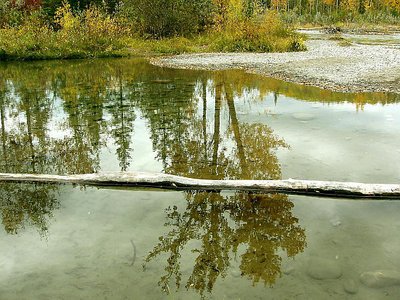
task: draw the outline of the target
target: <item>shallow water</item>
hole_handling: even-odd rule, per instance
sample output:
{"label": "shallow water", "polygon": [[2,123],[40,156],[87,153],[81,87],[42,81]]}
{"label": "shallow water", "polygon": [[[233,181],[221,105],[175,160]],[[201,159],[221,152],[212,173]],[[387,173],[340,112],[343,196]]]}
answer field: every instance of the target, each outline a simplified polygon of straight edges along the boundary
{"label": "shallow water", "polygon": [[[393,33],[380,34],[378,33],[359,34],[353,33],[339,33],[340,36],[351,42],[356,44],[379,45],[384,45],[396,48],[400,48],[400,33],[395,32]],[[329,39],[335,36],[335,34],[331,34],[318,30],[313,29],[311,30],[299,30],[299,32],[305,34],[308,38],[313,39]]]}
{"label": "shallow water", "polygon": [[[400,277],[380,280],[386,286],[378,287],[363,280],[365,273],[379,270],[400,272],[400,240],[397,236],[400,228],[400,201],[339,200],[270,194],[181,192],[146,190],[80,188],[71,186],[10,184],[0,186],[0,207],[3,227],[0,231],[0,299],[195,299],[199,298],[268,299],[395,299],[400,297]],[[55,62],[0,64],[0,145],[0,172],[69,174],[125,170],[163,172],[200,178],[236,178],[269,179],[290,178],[395,183],[400,181],[400,148],[398,134],[400,127],[400,96],[391,94],[340,94],[246,74],[240,71],[202,72],[165,69],[151,66],[141,59]]]}

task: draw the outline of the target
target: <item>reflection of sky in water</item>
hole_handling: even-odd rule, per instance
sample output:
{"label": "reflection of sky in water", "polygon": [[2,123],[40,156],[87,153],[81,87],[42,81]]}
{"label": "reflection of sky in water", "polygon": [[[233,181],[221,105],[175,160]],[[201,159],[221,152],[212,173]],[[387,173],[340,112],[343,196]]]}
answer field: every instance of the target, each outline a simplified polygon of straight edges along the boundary
{"label": "reflection of sky in water", "polygon": [[[271,97],[267,97],[264,101],[253,103],[247,115],[239,116],[240,120],[244,122],[259,122],[270,125],[276,134],[284,138],[291,148],[280,152],[279,156],[282,166],[283,178],[293,178],[356,181],[366,182],[397,183],[400,179],[400,148],[398,134],[400,127],[400,108],[399,104],[373,105],[366,104],[361,110],[357,110],[353,103],[320,104],[316,103],[299,101],[279,95],[277,106]],[[242,109],[239,103],[238,110]],[[243,104],[244,109],[247,104]]]}

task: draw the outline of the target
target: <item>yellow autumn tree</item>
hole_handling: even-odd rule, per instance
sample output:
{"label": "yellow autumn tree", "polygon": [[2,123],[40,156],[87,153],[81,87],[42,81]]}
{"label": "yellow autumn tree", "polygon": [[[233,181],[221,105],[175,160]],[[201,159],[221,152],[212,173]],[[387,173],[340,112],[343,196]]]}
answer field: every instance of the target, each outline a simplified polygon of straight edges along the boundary
{"label": "yellow autumn tree", "polygon": [[387,7],[392,10],[397,12],[400,13],[400,0],[383,0],[386,7]]}
{"label": "yellow autumn tree", "polygon": [[342,8],[347,11],[354,12],[356,12],[358,10],[359,4],[358,0],[343,0],[341,3]]}
{"label": "yellow autumn tree", "polygon": [[271,6],[272,8],[277,10],[277,11],[285,9],[287,5],[287,1],[285,0],[272,0],[271,2]]}
{"label": "yellow autumn tree", "polygon": [[336,0],[323,0],[323,3],[328,6],[334,6],[336,4]]}

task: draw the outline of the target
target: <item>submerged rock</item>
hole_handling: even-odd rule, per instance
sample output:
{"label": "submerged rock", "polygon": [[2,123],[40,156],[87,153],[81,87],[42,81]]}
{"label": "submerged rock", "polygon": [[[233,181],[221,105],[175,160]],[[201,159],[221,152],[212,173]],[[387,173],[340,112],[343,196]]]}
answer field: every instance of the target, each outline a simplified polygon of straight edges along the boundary
{"label": "submerged rock", "polygon": [[287,262],[282,265],[282,273],[286,275],[288,275],[292,274],[295,270],[294,266],[292,262]]}
{"label": "submerged rock", "polygon": [[300,113],[296,113],[292,114],[293,118],[297,119],[295,120],[305,121],[309,121],[314,119],[315,117],[315,115],[310,113],[306,113],[298,112]]}
{"label": "submerged rock", "polygon": [[242,275],[240,270],[239,269],[235,269],[231,271],[231,275],[236,278],[241,277]]}
{"label": "submerged rock", "polygon": [[400,285],[400,272],[391,270],[379,270],[375,271],[365,272],[360,275],[360,280],[365,286],[373,288],[379,288],[392,286],[396,285]]}
{"label": "submerged rock", "polygon": [[320,258],[311,258],[308,264],[307,273],[311,278],[312,278],[320,280],[327,279],[336,279],[342,276],[342,271],[340,267],[337,262],[337,261]]}
{"label": "submerged rock", "polygon": [[343,287],[346,292],[350,294],[356,294],[358,291],[358,285],[353,279],[349,279],[344,282]]}
{"label": "submerged rock", "polygon": [[338,219],[334,219],[330,220],[331,225],[335,227],[337,227],[341,225],[341,221]]}

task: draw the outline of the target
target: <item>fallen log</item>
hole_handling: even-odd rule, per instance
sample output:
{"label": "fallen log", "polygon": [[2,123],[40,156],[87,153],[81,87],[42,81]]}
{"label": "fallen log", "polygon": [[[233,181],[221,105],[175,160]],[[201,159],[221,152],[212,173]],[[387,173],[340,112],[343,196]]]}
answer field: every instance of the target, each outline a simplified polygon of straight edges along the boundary
{"label": "fallen log", "polygon": [[113,187],[117,186],[126,187],[143,187],[167,189],[180,190],[196,190],[207,191],[236,190],[257,192],[272,193],[301,194],[305,195],[353,198],[365,198],[400,199],[400,184],[371,184],[348,182],[301,180],[290,179],[286,180],[219,180],[197,179],[158,173],[130,172],[107,172],[102,173],[69,175],[27,174],[16,174],[0,173],[0,182],[15,182],[75,184],[93,186],[104,186]]}

